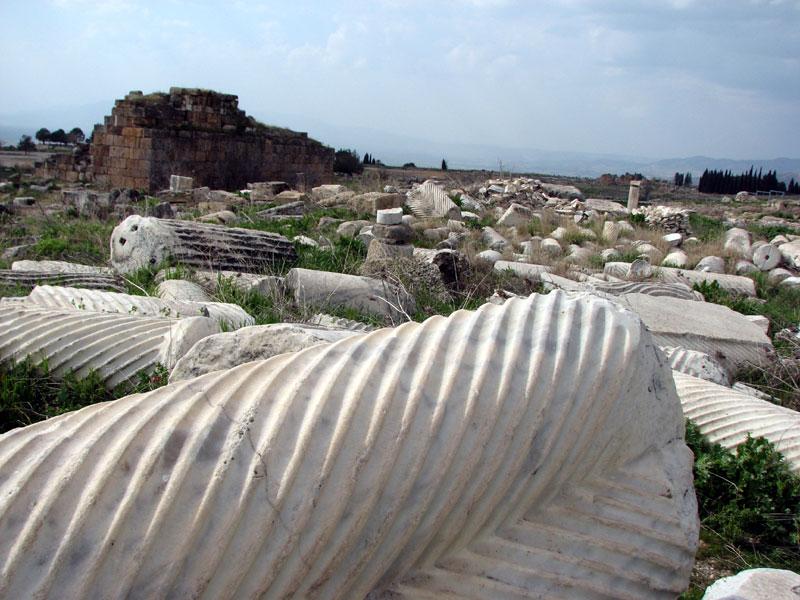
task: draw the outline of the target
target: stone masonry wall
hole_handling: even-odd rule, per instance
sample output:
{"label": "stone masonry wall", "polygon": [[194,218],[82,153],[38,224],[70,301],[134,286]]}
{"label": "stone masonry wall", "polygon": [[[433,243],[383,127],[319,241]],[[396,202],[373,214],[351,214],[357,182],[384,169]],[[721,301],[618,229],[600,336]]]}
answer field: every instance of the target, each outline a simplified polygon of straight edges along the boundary
{"label": "stone masonry wall", "polygon": [[105,118],[105,124],[95,126],[91,147],[92,169],[95,182],[101,186],[141,188],[151,191],[168,188],[170,174],[192,176],[196,185],[220,189],[243,188],[247,182],[280,179],[294,184],[299,173],[303,173],[306,183],[314,185],[333,179],[333,150],[310,138],[306,134],[260,124],[239,109],[237,97],[204,90],[172,88],[169,94],[162,93],[146,95],[133,91],[122,100],[117,100],[110,116]]}

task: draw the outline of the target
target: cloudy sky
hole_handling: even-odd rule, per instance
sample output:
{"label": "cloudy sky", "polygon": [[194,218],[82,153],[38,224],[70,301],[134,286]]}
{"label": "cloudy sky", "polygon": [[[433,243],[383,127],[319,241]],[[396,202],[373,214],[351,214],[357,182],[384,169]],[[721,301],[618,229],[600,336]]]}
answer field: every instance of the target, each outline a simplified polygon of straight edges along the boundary
{"label": "cloudy sky", "polygon": [[700,154],[732,158],[800,156],[800,0],[371,0],[367,1],[31,0],[1,0],[0,115],[110,101],[132,90],[159,91],[174,85],[210,88],[240,95],[240,107],[266,122],[309,120],[342,128],[358,128],[440,142],[619,154],[659,158]]}

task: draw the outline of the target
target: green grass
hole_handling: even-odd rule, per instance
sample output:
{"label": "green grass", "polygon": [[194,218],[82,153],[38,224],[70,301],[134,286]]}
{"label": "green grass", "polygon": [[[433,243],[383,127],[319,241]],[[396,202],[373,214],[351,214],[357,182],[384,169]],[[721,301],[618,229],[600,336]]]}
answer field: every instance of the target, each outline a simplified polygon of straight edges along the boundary
{"label": "green grass", "polygon": [[112,230],[116,223],[108,223],[95,220],[60,218],[58,223],[51,221],[41,231],[41,238],[27,251],[26,255],[33,259],[42,260],[62,260],[86,264],[102,264],[107,262],[109,254],[108,243]]}
{"label": "green grass", "polygon": [[[320,218],[329,217],[345,221],[354,220],[370,220],[370,215],[359,214],[347,208],[326,208],[307,213],[298,219],[287,219],[265,220],[258,218],[256,212],[264,210],[263,206],[256,209],[243,211],[244,219],[236,226],[244,228],[281,234],[290,239],[298,235],[308,235],[317,231]],[[334,231],[337,226],[331,226]]]}
{"label": "green grass", "polygon": [[691,213],[689,217],[689,223],[694,236],[703,242],[710,242],[721,238],[727,229],[723,222],[708,216],[698,213]]}
{"label": "green grass", "polygon": [[295,265],[286,265],[287,269],[292,266],[303,268],[351,274],[357,274],[359,268],[366,257],[367,249],[364,243],[357,239],[341,237],[332,241],[332,247],[327,249],[305,246],[297,246],[298,260]]}
{"label": "green grass", "polygon": [[756,223],[747,226],[747,229],[758,238],[766,239],[768,241],[779,235],[793,234],[794,235],[800,234],[800,229],[781,225],[764,225]]}
{"label": "green grass", "polygon": [[[785,460],[768,441],[762,438],[749,438],[732,453],[718,445],[709,443],[692,423],[687,421],[686,442],[695,455],[693,473],[701,526],[701,547],[696,560],[713,564],[720,569],[734,572],[749,568],[764,567],[800,570],[800,550],[798,537],[800,528],[800,479],[791,472]],[[694,580],[682,599],[701,598],[708,581]]]}
{"label": "green grass", "polygon": [[140,372],[134,381],[127,384],[122,384],[112,391],[106,389],[101,378],[96,372],[92,371],[85,377],[79,377],[70,372],[61,377],[55,377],[50,371],[46,362],[36,364],[29,359],[14,365],[7,364],[0,367],[0,433],[19,427],[24,426],[96,403],[116,399],[128,394],[149,391],[166,384],[168,375],[164,366],[158,365],[152,373]]}
{"label": "green grass", "polygon": [[587,241],[597,241],[598,237],[573,229],[567,229],[560,241],[564,245],[574,244],[579,245]]}

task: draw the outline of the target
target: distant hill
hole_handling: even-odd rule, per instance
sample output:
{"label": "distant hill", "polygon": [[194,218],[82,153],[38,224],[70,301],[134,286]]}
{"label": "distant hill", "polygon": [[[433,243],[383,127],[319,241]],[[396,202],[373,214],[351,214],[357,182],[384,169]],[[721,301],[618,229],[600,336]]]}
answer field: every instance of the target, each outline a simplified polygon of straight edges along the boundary
{"label": "distant hill", "polygon": [[[697,156],[661,159],[598,153],[553,151],[544,149],[507,147],[489,144],[467,144],[435,141],[361,127],[332,125],[312,117],[274,113],[266,107],[243,107],[263,122],[308,132],[310,136],[332,147],[357,149],[361,154],[367,152],[387,164],[396,165],[413,162],[419,166],[438,167],[444,157],[452,168],[497,170],[501,167],[509,171],[582,177],[597,177],[605,173],[639,172],[648,177],[672,178],[675,172],[691,172],[696,182],[705,169],[730,170],[736,173],[749,170],[751,165],[758,169],[777,171],[779,179],[788,182],[791,177],[800,180],[800,159],[785,158],[740,160]],[[13,114],[0,115],[0,139],[6,144],[16,144],[22,134],[32,135],[42,126],[50,129],[80,127],[89,135],[95,123],[100,123],[113,107],[113,99],[80,106],[27,111]]]}

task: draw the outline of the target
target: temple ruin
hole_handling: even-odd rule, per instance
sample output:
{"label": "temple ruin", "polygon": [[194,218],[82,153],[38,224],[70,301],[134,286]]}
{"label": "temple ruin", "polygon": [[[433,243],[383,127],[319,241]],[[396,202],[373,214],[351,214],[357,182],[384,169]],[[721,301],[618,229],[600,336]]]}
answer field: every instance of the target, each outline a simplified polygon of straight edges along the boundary
{"label": "temple ruin", "polygon": [[70,181],[92,181],[102,187],[144,189],[151,192],[168,188],[170,174],[192,176],[197,186],[234,190],[256,181],[281,180],[293,184],[300,182],[313,185],[332,180],[334,151],[304,133],[262,124],[239,109],[237,96],[199,89],[171,88],[169,93],[144,94],[133,90],[122,100],[117,100],[110,116],[105,117],[105,124],[95,126],[89,147],[70,155],[61,155],[40,168],[40,175]]}

